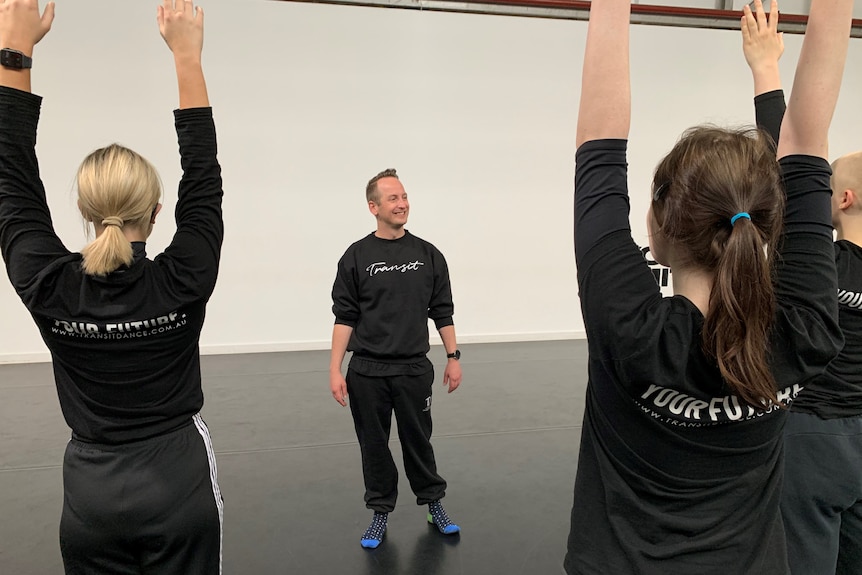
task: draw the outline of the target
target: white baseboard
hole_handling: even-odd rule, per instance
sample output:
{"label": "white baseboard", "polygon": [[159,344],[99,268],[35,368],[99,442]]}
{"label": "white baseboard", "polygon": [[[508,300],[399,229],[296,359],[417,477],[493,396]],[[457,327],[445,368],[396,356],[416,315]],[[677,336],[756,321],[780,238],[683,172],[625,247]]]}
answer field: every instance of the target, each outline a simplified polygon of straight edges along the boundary
{"label": "white baseboard", "polygon": [[51,362],[51,357],[49,352],[45,351],[43,352],[19,353],[5,354],[0,352],[0,365],[5,364],[38,363]]}
{"label": "white baseboard", "polygon": [[[254,353],[330,350],[331,340],[314,341],[236,344],[230,345],[201,345],[201,355],[245,354]],[[565,332],[549,332],[493,334],[458,335],[459,344],[503,343],[508,342],[539,341],[547,341],[577,339],[586,339],[585,331],[567,331]],[[436,331],[429,336],[431,345],[443,345]]]}
{"label": "white baseboard", "polygon": [[[327,340],[312,341],[232,344],[201,345],[201,355],[215,355],[261,353],[324,350],[330,349],[331,342]],[[529,341],[547,341],[577,339],[585,339],[585,331],[568,331],[564,332],[547,332],[458,335],[459,344],[499,343]],[[40,352],[9,354],[0,353],[0,364],[35,363],[50,362],[50,354],[45,351]],[[442,345],[438,334],[431,333],[431,345]]]}

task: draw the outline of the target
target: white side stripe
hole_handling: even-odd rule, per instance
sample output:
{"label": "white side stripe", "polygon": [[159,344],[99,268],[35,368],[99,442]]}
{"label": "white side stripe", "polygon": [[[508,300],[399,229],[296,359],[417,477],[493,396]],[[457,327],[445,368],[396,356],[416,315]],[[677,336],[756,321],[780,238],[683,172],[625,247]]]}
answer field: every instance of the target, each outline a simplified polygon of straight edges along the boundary
{"label": "white side stripe", "polygon": [[218,484],[216,460],[211,440],[208,429],[200,414],[193,415],[193,421],[205,444],[210,470],[210,476],[215,500],[218,511],[220,527],[219,532],[219,575],[222,575],[222,557],[223,525],[224,517],[223,502]]}

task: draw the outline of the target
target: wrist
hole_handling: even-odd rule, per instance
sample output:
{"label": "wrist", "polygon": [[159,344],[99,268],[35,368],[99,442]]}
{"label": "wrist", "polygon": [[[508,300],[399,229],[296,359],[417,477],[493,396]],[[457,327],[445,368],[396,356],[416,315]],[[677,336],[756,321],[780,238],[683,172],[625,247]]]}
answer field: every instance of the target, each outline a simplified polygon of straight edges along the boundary
{"label": "wrist", "polygon": [[779,66],[777,62],[764,62],[760,63],[752,64],[751,68],[753,73],[755,77],[763,75],[773,76],[779,73]]}
{"label": "wrist", "polygon": [[202,61],[201,54],[198,52],[185,52],[179,51],[174,53],[175,66],[179,69],[187,69],[202,68]]}
{"label": "wrist", "polygon": [[0,48],[6,48],[22,52],[26,57],[33,57],[34,48],[35,44],[30,41],[20,40],[13,38],[9,38],[0,42]]}

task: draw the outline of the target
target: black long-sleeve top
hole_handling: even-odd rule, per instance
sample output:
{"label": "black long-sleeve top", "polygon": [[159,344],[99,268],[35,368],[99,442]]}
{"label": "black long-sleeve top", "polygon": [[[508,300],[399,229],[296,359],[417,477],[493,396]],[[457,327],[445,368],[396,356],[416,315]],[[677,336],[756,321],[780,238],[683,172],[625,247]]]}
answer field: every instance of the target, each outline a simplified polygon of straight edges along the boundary
{"label": "black long-sleeve top", "polygon": [[147,259],[144,243],[133,243],[134,263],[102,277],[83,273],[81,254],[68,251],[54,232],[35,153],[36,133],[41,103],[39,96],[0,86],[0,247],[12,285],[33,317],[52,356],[55,380],[62,412],[74,434],[85,441],[117,444],[151,437],[185,425],[203,405],[198,344],[207,302],[215,286],[223,235],[221,178],[211,109],[175,110],[175,119],[183,171],[175,215],[178,228],[169,247],[153,260]]}
{"label": "black long-sleeve top", "polygon": [[371,234],[351,245],[339,261],[332,294],[335,323],[353,327],[348,350],[354,352],[350,367],[355,367],[358,357],[386,363],[410,363],[423,359],[429,350],[428,318],[433,319],[438,330],[453,324],[454,307],[447,265],[444,257],[432,244],[405,231],[405,235],[395,240],[383,239]]}
{"label": "black long-sleeve top", "polygon": [[[581,303],[589,347],[588,386],[566,566],[568,573],[729,573],[786,574],[788,570],[779,501],[782,455],[781,434],[787,411],[774,407],[758,413],[729,392],[714,361],[705,356],[700,342],[704,316],[685,296],[663,298],[644,258],[630,236],[625,140],[601,140],[584,143],[577,152],[575,211],[575,245]],[[834,292],[836,283],[829,214],[829,165],[822,159],[795,155],[781,161],[787,196],[786,223],[776,281],[777,310],[770,349],[772,370],[779,385],[778,398],[789,402],[805,384],[822,372],[841,346]]]}

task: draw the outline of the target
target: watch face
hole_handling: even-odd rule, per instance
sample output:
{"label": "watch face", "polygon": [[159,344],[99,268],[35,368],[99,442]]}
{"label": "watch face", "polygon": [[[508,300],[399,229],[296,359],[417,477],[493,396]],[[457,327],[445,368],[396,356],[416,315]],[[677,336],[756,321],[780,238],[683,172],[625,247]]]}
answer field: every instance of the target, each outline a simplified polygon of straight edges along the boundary
{"label": "watch face", "polygon": [[5,49],[0,52],[0,65],[6,67],[19,69],[23,68],[23,54],[17,51]]}

